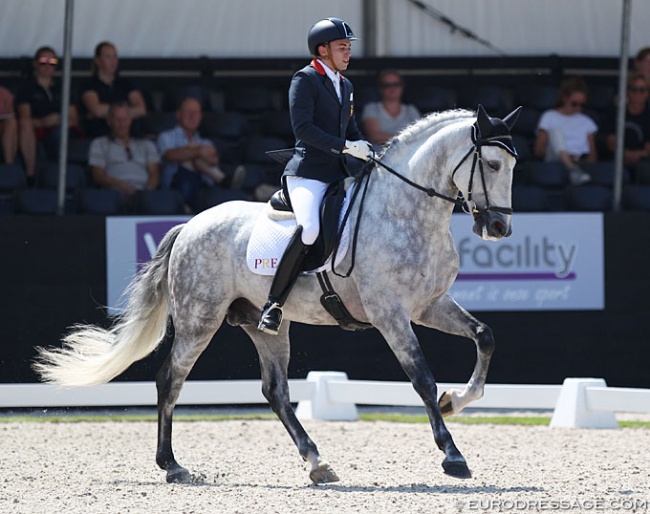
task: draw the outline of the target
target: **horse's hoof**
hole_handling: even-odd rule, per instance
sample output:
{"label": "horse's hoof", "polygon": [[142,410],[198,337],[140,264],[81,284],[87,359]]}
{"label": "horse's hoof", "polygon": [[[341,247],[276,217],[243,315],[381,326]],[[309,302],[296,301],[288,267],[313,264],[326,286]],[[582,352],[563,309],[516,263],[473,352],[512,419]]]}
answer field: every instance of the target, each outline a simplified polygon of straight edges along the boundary
{"label": "horse's hoof", "polygon": [[472,476],[470,471],[465,461],[450,461],[445,459],[442,464],[443,469],[446,474],[455,478],[464,479],[468,479]]}
{"label": "horse's hoof", "polygon": [[439,408],[443,417],[448,417],[454,413],[452,404],[452,400],[450,392],[445,391],[440,397],[438,401]]}
{"label": "horse's hoof", "polygon": [[166,479],[167,483],[192,483],[193,480],[191,475],[188,470],[179,466],[179,467],[167,471]]}
{"label": "horse's hoof", "polygon": [[336,482],[340,480],[337,474],[333,470],[329,464],[322,464],[317,468],[310,472],[310,478],[314,484],[322,484]]}

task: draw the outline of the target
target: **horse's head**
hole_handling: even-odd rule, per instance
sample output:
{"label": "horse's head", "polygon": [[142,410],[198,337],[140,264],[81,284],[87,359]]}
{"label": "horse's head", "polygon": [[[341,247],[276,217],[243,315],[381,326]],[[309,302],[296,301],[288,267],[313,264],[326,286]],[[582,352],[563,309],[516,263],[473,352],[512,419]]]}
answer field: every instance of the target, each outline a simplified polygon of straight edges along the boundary
{"label": "horse's head", "polygon": [[476,122],[471,126],[473,147],[464,156],[453,172],[452,179],[462,194],[468,209],[474,217],[473,233],[486,240],[497,240],[511,235],[511,193],[513,170],[516,163],[517,153],[512,143],[510,132],[519,115],[521,106],[503,119],[489,117],[483,107],[479,104]]}

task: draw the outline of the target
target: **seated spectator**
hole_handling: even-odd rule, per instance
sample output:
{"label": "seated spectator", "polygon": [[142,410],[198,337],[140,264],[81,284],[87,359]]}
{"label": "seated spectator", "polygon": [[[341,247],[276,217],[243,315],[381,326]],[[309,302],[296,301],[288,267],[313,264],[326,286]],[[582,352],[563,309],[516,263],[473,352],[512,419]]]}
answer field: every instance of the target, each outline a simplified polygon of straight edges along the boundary
{"label": "seated spectator", "polygon": [[409,124],[415,121],[421,117],[419,110],[413,105],[401,103],[404,90],[404,83],[398,72],[394,70],[383,70],[379,76],[378,84],[381,100],[377,102],[366,103],[362,112],[362,127],[365,134],[377,151],[398,132]]}
{"label": "seated spectator", "polygon": [[[648,106],[649,88],[650,84],[643,74],[635,72],[629,76],[626,99],[624,145],[624,165],[631,169],[635,169],[639,162],[650,157],[650,106]],[[603,131],[607,148],[614,156],[616,149],[616,140],[617,110],[614,106],[605,121]]]}
{"label": "seated spectator", "polygon": [[[18,115],[19,137],[19,145],[25,168],[28,182],[33,182],[35,177],[37,148],[37,142],[41,142],[44,146],[47,158],[52,161],[57,158],[61,135],[60,131],[61,119],[61,90],[54,80],[54,72],[59,61],[54,50],[50,47],[44,46],[37,50],[32,63],[33,69],[33,76],[18,89],[15,100],[16,110]],[[70,105],[69,114],[69,126],[73,129],[77,124],[78,120],[77,111],[75,105]]]}
{"label": "seated spectator", "polygon": [[[118,76],[118,67],[119,61],[115,45],[109,42],[101,42],[95,48],[93,63],[93,73],[91,77],[81,90],[81,101],[84,118],[84,129],[88,137],[96,137],[109,134],[109,127],[107,123],[107,117],[109,106],[116,102],[127,102],[129,106],[131,119],[137,124],[142,117],[146,115],[146,105],[142,94],[128,78]],[[134,126],[134,135],[141,135],[138,130]]]}
{"label": "seated spectator", "polygon": [[10,164],[14,162],[17,151],[17,142],[18,138],[17,133],[17,124],[15,116],[13,101],[13,94],[7,89],[0,86],[0,136],[2,149],[5,163]]}
{"label": "seated spectator", "polygon": [[595,136],[598,128],[595,122],[581,111],[587,101],[587,86],[581,78],[571,78],[562,83],[554,108],[543,112],[538,123],[537,132],[534,148],[535,155],[548,161],[560,161],[569,169],[571,184],[578,185],[591,181],[591,177],[580,168],[580,162],[595,162],[597,158]]}
{"label": "seated spectator", "polygon": [[646,47],[639,50],[633,62],[634,66],[634,71],[643,75],[648,83],[650,83],[650,47]]}
{"label": "seated spectator", "polygon": [[200,192],[203,188],[212,187],[216,184],[232,188],[240,188],[245,176],[245,170],[243,166],[238,166],[231,177],[219,167],[219,158],[216,148],[210,140],[202,138],[198,131],[202,118],[201,103],[193,97],[186,97],[181,103],[177,112],[177,126],[160,134],[158,140],[158,147],[162,160],[162,187],[181,191],[186,205],[196,212],[199,208]]}
{"label": "seated spectator", "polygon": [[107,120],[110,128],[110,135],[97,138],[92,141],[89,152],[89,163],[94,181],[100,187],[116,189],[125,195],[127,204],[131,204],[137,190],[152,190],[157,189],[159,182],[159,158],[154,142],[130,137],[131,117],[131,110],[127,102],[116,102],[109,107]]}

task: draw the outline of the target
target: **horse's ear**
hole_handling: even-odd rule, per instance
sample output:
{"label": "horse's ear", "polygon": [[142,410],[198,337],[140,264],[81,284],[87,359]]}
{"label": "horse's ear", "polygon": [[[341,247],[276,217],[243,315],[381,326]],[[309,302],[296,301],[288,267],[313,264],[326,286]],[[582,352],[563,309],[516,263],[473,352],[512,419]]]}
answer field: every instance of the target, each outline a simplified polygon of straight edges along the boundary
{"label": "horse's ear", "polygon": [[492,130],[492,123],[483,106],[479,103],[477,111],[477,121],[479,132],[482,137],[488,137]]}
{"label": "horse's ear", "polygon": [[512,130],[519,116],[523,106],[519,106],[502,120],[507,126],[509,130]]}

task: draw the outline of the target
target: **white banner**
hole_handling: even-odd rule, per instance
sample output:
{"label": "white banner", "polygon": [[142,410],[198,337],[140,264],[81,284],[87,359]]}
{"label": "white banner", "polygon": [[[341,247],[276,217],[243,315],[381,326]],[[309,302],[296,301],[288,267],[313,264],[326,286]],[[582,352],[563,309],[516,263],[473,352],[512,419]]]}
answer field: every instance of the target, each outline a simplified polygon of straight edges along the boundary
{"label": "white banner", "polygon": [[[461,261],[460,273],[450,293],[462,306],[471,311],[558,310],[604,310],[604,254],[602,214],[545,213],[541,214],[516,214],[513,219],[513,236],[497,242],[483,241],[471,232],[472,220],[469,215],[460,214],[452,216],[452,227]],[[107,276],[107,301],[110,313],[115,314],[122,304],[121,295],[138,270],[139,266],[151,258],[165,233],[174,226],[185,222],[190,217],[178,216],[157,216],[153,217],[107,217],[106,222]]]}

